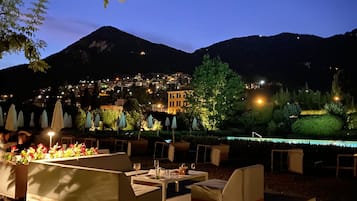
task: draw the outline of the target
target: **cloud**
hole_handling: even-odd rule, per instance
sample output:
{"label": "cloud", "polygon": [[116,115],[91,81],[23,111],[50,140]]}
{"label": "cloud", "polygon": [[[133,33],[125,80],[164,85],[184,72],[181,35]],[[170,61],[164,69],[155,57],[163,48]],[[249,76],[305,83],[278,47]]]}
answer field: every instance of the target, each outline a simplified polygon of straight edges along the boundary
{"label": "cloud", "polygon": [[47,56],[57,52],[63,49],[69,45],[77,41],[81,38],[87,35],[91,32],[95,30],[100,26],[96,24],[88,21],[86,21],[75,19],[70,19],[58,18],[50,16],[46,16],[46,19],[44,23],[36,34],[36,37],[43,40],[47,43],[47,47],[42,51],[42,56],[46,57]]}
{"label": "cloud", "polygon": [[91,22],[75,19],[63,19],[57,18],[50,16],[46,16],[46,20],[40,29],[40,33],[41,32],[45,35],[53,35],[60,38],[64,36],[69,37],[74,37],[83,36],[83,33],[87,34],[89,30],[91,31],[96,29],[100,26]]}
{"label": "cloud", "polygon": [[149,32],[145,32],[137,30],[128,30],[128,33],[149,41],[153,43],[156,43],[165,45],[170,47],[173,48],[187,52],[193,52],[195,49],[192,44],[185,42],[180,41],[178,40],[174,40],[175,37],[171,36],[172,37],[164,36],[161,34]]}

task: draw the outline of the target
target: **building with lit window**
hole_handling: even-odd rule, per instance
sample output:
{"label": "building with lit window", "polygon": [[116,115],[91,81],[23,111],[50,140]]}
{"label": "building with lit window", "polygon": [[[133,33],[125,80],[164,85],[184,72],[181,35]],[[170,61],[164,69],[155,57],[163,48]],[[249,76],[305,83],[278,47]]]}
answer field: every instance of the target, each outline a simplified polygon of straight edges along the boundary
{"label": "building with lit window", "polygon": [[188,103],[186,99],[186,96],[187,94],[192,92],[192,90],[176,90],[174,91],[168,91],[168,100],[167,109],[167,113],[171,114],[175,114],[179,112],[184,112],[184,107],[188,105]]}

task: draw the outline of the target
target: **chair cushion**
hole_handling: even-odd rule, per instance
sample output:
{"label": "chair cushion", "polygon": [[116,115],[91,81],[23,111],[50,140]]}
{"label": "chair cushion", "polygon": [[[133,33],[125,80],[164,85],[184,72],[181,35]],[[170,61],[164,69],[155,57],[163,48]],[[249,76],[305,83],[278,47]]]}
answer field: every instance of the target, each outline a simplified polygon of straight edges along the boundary
{"label": "chair cushion", "polygon": [[196,185],[195,184],[191,186],[191,200],[194,201],[194,200],[198,201],[222,201],[222,189],[214,188],[206,187],[208,186]]}
{"label": "chair cushion", "polygon": [[226,180],[216,179],[212,179],[208,180],[200,182],[195,183],[194,185],[204,186],[215,189],[223,189],[225,186],[227,182]]}
{"label": "chair cushion", "polygon": [[153,191],[160,190],[160,187],[151,186],[147,185],[135,184],[131,184],[134,192],[135,194],[135,196],[141,196],[145,194],[149,193]]}

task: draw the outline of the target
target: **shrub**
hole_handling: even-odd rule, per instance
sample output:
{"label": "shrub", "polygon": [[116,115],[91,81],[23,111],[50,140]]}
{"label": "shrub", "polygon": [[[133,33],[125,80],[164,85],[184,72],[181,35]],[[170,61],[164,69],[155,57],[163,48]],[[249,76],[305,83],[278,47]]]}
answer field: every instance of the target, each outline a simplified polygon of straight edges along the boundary
{"label": "shrub", "polygon": [[118,119],[119,115],[119,111],[113,110],[102,110],[102,119],[104,126],[105,127],[114,129],[116,127],[116,123]]}
{"label": "shrub", "polygon": [[357,129],[357,113],[352,113],[348,115],[347,119],[348,129]]}
{"label": "shrub", "polygon": [[267,127],[267,131],[268,135],[272,135],[276,133],[277,127],[276,123],[272,120],[272,121],[269,122]]}
{"label": "shrub", "polygon": [[333,134],[341,129],[343,125],[343,121],[339,118],[335,116],[331,115],[320,115],[318,116],[310,116],[299,119],[292,125],[292,132],[296,134],[307,135],[329,135]]}
{"label": "shrub", "polygon": [[75,118],[75,125],[78,130],[83,131],[84,129],[85,122],[86,118],[86,114],[84,110],[83,109],[79,109]]}
{"label": "shrub", "polygon": [[330,114],[338,116],[342,118],[345,118],[346,116],[346,110],[344,106],[343,107],[342,103],[338,102],[333,102],[331,103],[325,104],[324,109]]}

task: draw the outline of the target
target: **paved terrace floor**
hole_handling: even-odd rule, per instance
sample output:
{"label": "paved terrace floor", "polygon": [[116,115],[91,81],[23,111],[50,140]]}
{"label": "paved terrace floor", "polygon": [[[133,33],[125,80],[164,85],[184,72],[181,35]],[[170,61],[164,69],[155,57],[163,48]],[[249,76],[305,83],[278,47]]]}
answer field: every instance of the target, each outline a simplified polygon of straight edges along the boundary
{"label": "paved terrace floor", "polygon": [[[265,167],[265,201],[314,201],[357,201],[357,178],[353,177],[352,172],[348,170],[341,171],[340,177],[336,178],[335,173],[335,169],[331,168],[316,168],[303,175],[288,172],[284,169],[271,173],[269,167]],[[227,180],[234,170],[235,169],[250,164],[243,164],[236,160],[225,161],[220,167],[209,164],[196,164],[196,170],[208,171],[209,175],[209,179],[216,178]],[[181,189],[181,194],[174,193],[174,191],[168,192],[168,201],[190,201],[189,189],[185,188],[185,183]],[[152,156],[132,156],[131,159],[134,162],[142,162],[142,169],[148,169],[153,168],[153,163]],[[167,168],[177,168],[180,164],[180,162],[171,162],[167,160],[160,161],[160,166]]]}

